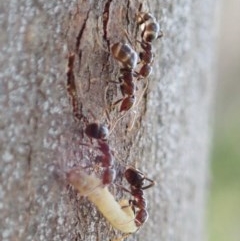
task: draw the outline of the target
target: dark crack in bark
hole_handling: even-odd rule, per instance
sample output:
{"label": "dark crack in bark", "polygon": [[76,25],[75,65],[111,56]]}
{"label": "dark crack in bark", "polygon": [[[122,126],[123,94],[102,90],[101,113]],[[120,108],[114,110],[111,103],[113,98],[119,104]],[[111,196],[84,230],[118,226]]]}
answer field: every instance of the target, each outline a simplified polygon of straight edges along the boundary
{"label": "dark crack in bark", "polygon": [[[77,87],[76,87],[74,71],[75,55],[72,53],[71,53],[68,58],[68,69],[66,75],[67,73],[67,84],[66,88],[68,93],[70,103],[71,103],[73,113],[74,117],[77,122],[83,120],[81,119],[85,118],[82,114],[82,106],[80,102],[79,104],[78,98]],[[81,54],[81,51],[80,52]]]}
{"label": "dark crack in bark", "polygon": [[81,41],[82,35],[86,26],[87,21],[89,17],[90,8],[87,13],[86,18],[85,18],[81,28],[77,36],[76,41],[76,52],[78,52]]}
{"label": "dark crack in bark", "polygon": [[103,39],[107,42],[108,50],[110,46],[110,42],[108,38],[107,28],[109,19],[109,11],[112,0],[108,0],[105,5],[104,7],[103,18]]}
{"label": "dark crack in bark", "polygon": [[128,0],[127,3],[126,8],[127,6],[127,10],[126,17],[127,25],[131,24],[130,23],[130,20],[128,12],[129,13],[128,9],[129,11],[130,1]]}

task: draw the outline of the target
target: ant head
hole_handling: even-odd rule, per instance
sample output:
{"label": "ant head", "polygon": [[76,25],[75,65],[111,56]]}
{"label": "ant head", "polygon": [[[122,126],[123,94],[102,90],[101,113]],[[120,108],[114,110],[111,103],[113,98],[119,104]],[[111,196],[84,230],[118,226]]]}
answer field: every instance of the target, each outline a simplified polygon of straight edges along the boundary
{"label": "ant head", "polygon": [[85,134],[86,133],[88,137],[98,139],[100,139],[104,141],[106,140],[109,134],[109,131],[107,126],[103,124],[93,123],[89,124],[88,124],[85,130]]}
{"label": "ant head", "polygon": [[126,170],[124,176],[125,174],[125,177],[131,186],[133,186],[137,188],[141,188],[144,185],[145,175],[137,169],[136,169],[132,167],[131,167]]}

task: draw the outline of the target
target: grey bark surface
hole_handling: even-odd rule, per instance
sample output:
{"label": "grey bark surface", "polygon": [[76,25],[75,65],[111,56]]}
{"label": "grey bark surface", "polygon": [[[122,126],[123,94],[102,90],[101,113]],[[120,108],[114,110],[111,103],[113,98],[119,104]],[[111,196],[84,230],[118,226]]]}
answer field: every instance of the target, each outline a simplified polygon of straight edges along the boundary
{"label": "grey bark surface", "polygon": [[[0,151],[1,155],[0,170],[0,211],[0,239],[4,241],[11,240],[112,240],[120,236],[85,197],[81,197],[70,187],[53,173],[61,173],[74,166],[91,166],[85,170],[100,175],[100,171],[91,161],[96,153],[94,149],[82,146],[78,143],[90,141],[82,134],[86,123],[74,121],[71,103],[66,90],[66,71],[69,53],[75,53],[74,73],[78,92],[79,110],[91,121],[95,120],[88,110],[92,111],[98,122],[107,122],[103,110],[120,97],[119,86],[108,81],[117,79],[119,66],[108,52],[109,45],[125,39],[122,28],[126,29],[138,52],[140,47],[135,41],[138,32],[134,18],[142,2],[142,11],[151,12],[158,19],[165,36],[154,42],[155,59],[153,66],[154,71],[150,77],[148,91],[135,109],[136,119],[133,129],[127,133],[126,128],[134,116],[131,112],[118,123],[108,139],[116,157],[117,183],[127,185],[123,179],[123,172],[126,165],[132,165],[140,169],[158,183],[155,187],[145,191],[148,203],[149,219],[139,232],[128,237],[127,240],[201,241],[205,239],[204,217],[207,183],[209,142],[211,134],[211,116],[214,81],[215,10],[217,5],[214,0],[200,1],[143,1],[80,1],[12,0],[0,2],[1,17],[0,21],[2,32],[0,39],[1,52],[0,57]],[[116,186],[112,186],[111,190],[117,198],[130,197]],[[120,115],[116,107],[110,114],[110,118],[113,123]],[[143,89],[145,81],[138,81],[138,98]]]}

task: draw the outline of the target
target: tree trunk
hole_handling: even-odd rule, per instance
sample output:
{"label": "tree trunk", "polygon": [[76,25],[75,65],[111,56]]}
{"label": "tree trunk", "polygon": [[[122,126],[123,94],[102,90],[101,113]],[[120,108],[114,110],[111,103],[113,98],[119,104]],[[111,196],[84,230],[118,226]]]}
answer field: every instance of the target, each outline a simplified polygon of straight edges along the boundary
{"label": "tree trunk", "polygon": [[[2,32],[0,40],[1,50],[0,59],[1,79],[0,83],[1,103],[0,140],[1,144],[0,239],[4,241],[13,240],[113,240],[122,234],[113,229],[86,197],[81,197],[70,187],[63,182],[61,177],[67,169],[76,166],[81,167],[89,173],[96,173],[100,178],[101,170],[92,161],[96,153],[95,147],[83,146],[80,142],[91,143],[83,133],[87,121],[107,122],[105,110],[109,111],[110,129],[121,115],[118,104],[110,109],[111,105],[121,97],[119,86],[111,81],[118,81],[119,65],[109,52],[110,45],[120,41],[128,41],[123,29],[127,31],[134,48],[138,53],[141,49],[137,41],[140,37],[135,18],[139,10],[152,13],[160,23],[164,37],[153,42],[155,56],[152,74],[149,79],[148,90],[143,92],[148,80],[138,80],[137,85],[137,105],[122,118],[118,122],[109,137],[109,144],[114,152],[117,174],[116,183],[129,187],[123,177],[123,172],[128,164],[138,168],[157,182],[156,186],[145,191],[148,203],[149,219],[136,234],[129,236],[127,240],[196,240],[204,240],[204,213],[206,197],[210,128],[214,75],[214,33],[215,1],[175,1],[171,3],[164,1],[118,1],[114,0],[100,1],[35,1],[13,0],[0,2]],[[117,199],[131,197],[118,186],[112,185],[111,191]],[[69,96],[66,85],[68,80],[74,80],[76,85],[76,96]],[[71,69],[67,68],[69,57],[75,55],[75,60]],[[77,108],[80,121],[76,122],[74,116]],[[126,129],[133,124],[131,130]],[[77,103],[71,98],[76,97]]]}

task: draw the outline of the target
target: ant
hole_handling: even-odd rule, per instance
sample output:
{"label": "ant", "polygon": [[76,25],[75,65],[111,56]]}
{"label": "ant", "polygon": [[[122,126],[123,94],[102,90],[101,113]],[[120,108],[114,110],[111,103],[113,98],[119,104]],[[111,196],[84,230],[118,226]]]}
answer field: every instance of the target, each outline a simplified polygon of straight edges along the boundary
{"label": "ant", "polygon": [[[135,95],[136,85],[134,82],[134,78],[146,77],[150,74],[152,69],[151,64],[144,64],[140,70],[139,73],[133,70],[137,67],[138,55],[134,49],[128,44],[124,44],[120,42],[112,45],[111,47],[111,51],[114,58],[121,63],[122,67],[120,70],[120,75],[119,79],[120,85],[120,89],[123,97],[112,104],[115,105],[121,102],[120,108],[120,112],[130,110],[133,106],[137,106],[142,98],[148,86],[148,81],[143,91],[140,96],[139,100],[136,104],[136,99]],[[132,47],[132,43],[130,39],[126,30],[123,30],[127,39]],[[131,125],[130,131],[132,128],[133,124],[135,121],[135,116]],[[146,58],[147,54],[145,54],[143,58],[147,62]],[[118,120],[124,117],[126,113],[124,115],[120,116]],[[142,57],[142,54],[139,55]],[[110,81],[113,82],[115,81]]]}
{"label": "ant", "polygon": [[[98,144],[97,150],[98,149],[101,153],[102,151],[102,155],[98,155],[95,159],[96,164],[97,163],[101,163],[102,166],[104,170],[102,178],[102,184],[104,185],[108,185],[112,183],[115,179],[116,175],[116,171],[114,169],[114,160],[111,149],[110,148],[108,142],[107,144],[107,139],[109,132],[109,131],[106,125],[102,124],[95,123],[91,123],[86,126],[85,133],[89,138],[93,138],[97,140]],[[82,143],[80,144],[90,146],[87,144]]]}
{"label": "ant", "polygon": [[111,51],[114,58],[121,63],[122,67],[120,70],[120,75],[119,79],[121,92],[124,97],[113,104],[114,105],[119,104],[117,103],[122,102],[120,108],[120,112],[125,111],[127,111],[134,105],[135,101],[135,85],[133,81],[134,74],[133,69],[136,68],[138,57],[137,53],[133,50],[129,44],[119,42],[114,44],[111,47]]}
{"label": "ant", "polygon": [[[140,227],[141,226],[147,221],[148,217],[148,213],[146,209],[147,207],[147,202],[144,196],[143,190],[147,189],[155,185],[155,182],[147,177],[140,171],[139,170],[132,167],[130,167],[125,171],[124,175],[126,179],[130,185],[130,191],[124,187],[122,187],[125,191],[129,192],[134,198],[133,200],[129,200],[129,204],[133,206],[132,207],[133,211],[136,212],[135,218],[135,220],[136,226]],[[144,186],[145,180],[149,181],[151,183],[148,185]],[[136,207],[138,209],[137,213],[135,210]]]}
{"label": "ant", "polygon": [[153,15],[149,13],[147,13],[141,12],[137,14],[137,20],[136,18],[137,24],[138,24],[142,26],[142,31],[141,35],[142,41],[136,41],[140,43],[141,47],[144,50],[138,55],[142,63],[143,61],[143,65],[140,70],[138,74],[140,76],[144,78],[148,77],[151,74],[152,70],[152,65],[154,57],[154,55],[152,52],[152,43],[154,39],[161,38],[164,34],[160,31],[160,27],[158,23]]}
{"label": "ant", "polygon": [[[114,181],[116,174],[115,170],[113,169],[114,161],[112,154],[107,142],[106,141],[109,134],[109,131],[106,125],[102,124],[95,123],[91,123],[87,125],[85,129],[85,133],[89,138],[93,138],[98,140],[98,149],[104,154],[102,155],[98,155],[95,160],[98,163],[102,162],[101,163],[104,170],[102,180],[103,185],[106,185],[111,183]],[[79,114],[79,108],[77,98],[77,93],[73,68],[74,66],[75,56],[74,54],[70,54],[68,59],[67,80],[67,90],[70,97],[71,103],[72,101],[73,111],[74,117],[78,120],[79,120],[84,116]],[[88,144],[80,143],[83,145],[87,145]],[[84,117],[84,118],[86,122],[86,117]]]}

